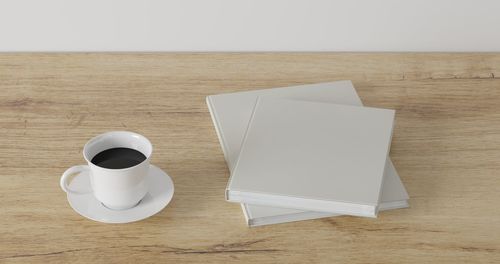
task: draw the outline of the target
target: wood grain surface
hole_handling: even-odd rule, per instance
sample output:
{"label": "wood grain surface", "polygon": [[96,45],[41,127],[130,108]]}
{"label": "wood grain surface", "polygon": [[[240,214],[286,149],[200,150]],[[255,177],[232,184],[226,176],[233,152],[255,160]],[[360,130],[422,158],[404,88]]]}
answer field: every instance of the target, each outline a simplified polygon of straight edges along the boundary
{"label": "wood grain surface", "polygon": [[[500,263],[500,54],[458,54],[328,53],[164,54],[107,53],[45,54],[0,54],[0,263],[147,263],[154,262],[183,263],[224,263],[228,262],[275,263]],[[224,201],[224,189],[229,175],[205,102],[205,95],[340,80],[351,79],[366,106],[397,109],[391,157],[411,197],[409,209],[381,212],[377,219],[344,216],[253,228],[246,227],[239,205]],[[130,130],[146,135],[154,144],[153,163],[167,171],[174,180],[176,191],[173,200],[166,209],[151,218],[131,224],[104,224],[85,219],[72,210],[58,184],[61,173],[70,166],[83,163],[82,148],[87,139],[109,130]]]}

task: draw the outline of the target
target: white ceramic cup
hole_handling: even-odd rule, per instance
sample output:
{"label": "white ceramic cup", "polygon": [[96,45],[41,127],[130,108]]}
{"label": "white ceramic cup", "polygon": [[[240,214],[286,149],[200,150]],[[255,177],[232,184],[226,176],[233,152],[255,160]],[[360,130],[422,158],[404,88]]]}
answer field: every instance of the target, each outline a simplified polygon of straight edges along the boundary
{"label": "white ceramic cup", "polygon": [[[94,196],[108,208],[116,210],[122,210],[131,208],[138,204],[148,191],[148,185],[146,181],[150,165],[150,159],[152,152],[152,145],[146,137],[136,133],[125,131],[114,131],[99,135],[89,140],[85,145],[83,151],[83,155],[88,165],[79,165],[71,167],[64,172],[60,180],[60,186],[65,192],[75,194],[81,194],[93,192]],[[110,169],[101,167],[96,165],[91,162],[92,158],[99,153],[105,150],[119,147],[129,148],[139,151],[146,156],[145,160],[136,166],[120,169]],[[68,178],[72,175],[83,172],[88,170],[92,190],[86,191],[79,191],[70,189],[68,185]]]}

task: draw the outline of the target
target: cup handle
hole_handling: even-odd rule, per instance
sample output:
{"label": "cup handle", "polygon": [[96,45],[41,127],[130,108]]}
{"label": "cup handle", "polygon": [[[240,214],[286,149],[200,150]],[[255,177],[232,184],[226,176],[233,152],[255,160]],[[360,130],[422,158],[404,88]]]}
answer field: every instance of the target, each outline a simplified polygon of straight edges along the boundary
{"label": "cup handle", "polygon": [[61,177],[60,181],[60,185],[63,191],[67,193],[78,194],[84,194],[92,192],[90,191],[83,192],[81,191],[76,191],[69,188],[67,181],[68,177],[76,173],[81,173],[85,171],[89,171],[89,167],[86,165],[79,165],[71,167],[65,171]]}

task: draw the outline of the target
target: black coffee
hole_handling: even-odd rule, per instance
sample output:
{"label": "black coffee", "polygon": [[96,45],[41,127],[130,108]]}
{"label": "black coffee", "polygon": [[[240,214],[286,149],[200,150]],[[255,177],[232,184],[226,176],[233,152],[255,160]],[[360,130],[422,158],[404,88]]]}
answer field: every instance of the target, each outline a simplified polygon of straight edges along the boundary
{"label": "black coffee", "polygon": [[121,169],[125,168],[132,167],[139,164],[146,159],[146,156],[139,151],[133,149],[127,148],[112,148],[103,151],[94,156],[91,161],[94,164],[101,167],[111,169]]}

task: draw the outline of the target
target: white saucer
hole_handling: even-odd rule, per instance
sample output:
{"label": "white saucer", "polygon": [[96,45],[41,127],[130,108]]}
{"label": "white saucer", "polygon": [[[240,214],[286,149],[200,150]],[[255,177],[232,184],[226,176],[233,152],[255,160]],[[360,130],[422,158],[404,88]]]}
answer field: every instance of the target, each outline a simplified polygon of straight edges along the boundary
{"label": "white saucer", "polygon": [[[105,223],[127,223],[141,220],[149,217],[161,211],[172,199],[174,191],[174,186],[170,177],[158,167],[151,165],[147,179],[149,186],[149,191],[137,206],[126,210],[112,210],[107,208],[100,202],[96,199],[92,193],[82,194],[74,194],[68,193],[67,198],[72,208],[81,215],[92,220]],[[82,172],[71,181],[70,188],[74,190],[90,190],[90,180],[87,172]]]}

